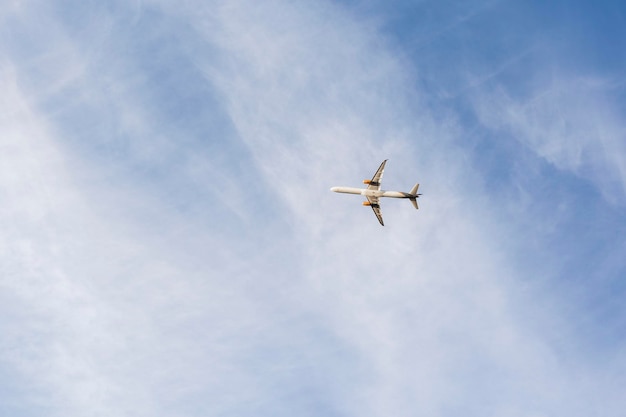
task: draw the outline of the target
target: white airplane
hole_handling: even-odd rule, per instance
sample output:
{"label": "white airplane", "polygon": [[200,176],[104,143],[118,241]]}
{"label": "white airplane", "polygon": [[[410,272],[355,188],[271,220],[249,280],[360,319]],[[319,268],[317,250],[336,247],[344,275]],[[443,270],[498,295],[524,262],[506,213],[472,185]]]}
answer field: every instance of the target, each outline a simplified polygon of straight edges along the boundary
{"label": "white airplane", "polygon": [[374,212],[381,225],[384,226],[382,215],[380,208],[379,201],[380,197],[401,198],[408,198],[416,209],[418,209],[417,199],[421,194],[417,193],[419,187],[419,183],[414,186],[409,193],[394,191],[386,191],[380,189],[384,168],[387,160],[384,160],[376,172],[371,180],[365,180],[362,182],[368,186],[364,189],[348,187],[332,187],[330,190],[334,192],[362,195],[368,200],[362,203],[365,206],[370,206]]}

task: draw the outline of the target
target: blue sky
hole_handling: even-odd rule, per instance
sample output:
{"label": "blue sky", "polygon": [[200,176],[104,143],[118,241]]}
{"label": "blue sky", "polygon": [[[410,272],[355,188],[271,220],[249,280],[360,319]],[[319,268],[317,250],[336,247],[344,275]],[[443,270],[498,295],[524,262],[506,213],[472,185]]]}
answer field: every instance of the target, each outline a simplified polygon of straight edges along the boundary
{"label": "blue sky", "polygon": [[[157,1],[45,2],[5,1],[0,16],[0,414],[16,416],[363,416],[482,416],[623,415],[626,380],[626,260],[626,32],[626,7],[619,2],[395,1]],[[330,193],[331,185],[356,186],[371,176],[382,160],[388,158],[383,187],[407,191],[419,180],[423,194],[418,213],[404,201],[383,201],[384,229],[358,198]]]}

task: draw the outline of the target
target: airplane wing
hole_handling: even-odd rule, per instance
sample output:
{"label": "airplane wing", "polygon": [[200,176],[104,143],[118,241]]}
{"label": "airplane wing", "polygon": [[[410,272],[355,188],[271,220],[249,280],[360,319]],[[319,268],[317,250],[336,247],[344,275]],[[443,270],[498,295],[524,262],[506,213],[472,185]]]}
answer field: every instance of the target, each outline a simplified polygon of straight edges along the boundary
{"label": "airplane wing", "polygon": [[374,175],[372,179],[368,185],[368,189],[371,190],[379,190],[382,179],[383,174],[385,165],[387,161],[388,160],[384,160]]}
{"label": "airplane wing", "polygon": [[[368,200],[373,211],[381,225],[384,226],[383,218],[382,217],[382,213],[380,209],[379,202],[379,198],[375,197],[367,197]],[[384,166],[384,161],[383,164]]]}

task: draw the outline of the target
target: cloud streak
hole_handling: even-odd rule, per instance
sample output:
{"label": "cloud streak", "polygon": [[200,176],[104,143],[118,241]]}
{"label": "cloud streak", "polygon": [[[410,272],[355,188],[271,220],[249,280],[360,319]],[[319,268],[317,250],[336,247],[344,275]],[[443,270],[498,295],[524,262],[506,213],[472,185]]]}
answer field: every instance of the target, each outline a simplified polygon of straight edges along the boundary
{"label": "cloud streak", "polygon": [[[155,1],[129,7],[113,2],[108,10],[84,8],[84,16],[101,16],[100,27],[67,23],[64,9],[41,21],[55,45],[41,74],[29,63],[42,56],[39,47],[23,56],[8,52],[3,78],[0,185],[4,202],[1,213],[2,295],[2,318],[1,373],[20,375],[19,402],[2,406],[25,415],[90,415],[95,409],[108,415],[409,415],[417,413],[435,415],[616,415],[623,409],[618,390],[624,360],[618,353],[605,365],[582,359],[577,348],[564,349],[579,340],[558,312],[545,307],[550,297],[528,285],[501,237],[514,228],[495,217],[488,191],[474,186],[482,180],[459,137],[465,126],[454,116],[434,115],[422,91],[411,88],[414,71],[382,33],[380,24],[336,3],[225,2],[169,4]],[[407,189],[419,179],[426,194],[419,213],[403,202],[390,201],[382,208],[389,225],[382,230],[368,209],[359,211],[359,200],[330,194],[329,186],[354,184],[377,168],[382,155],[391,159],[384,179],[389,188]],[[523,126],[553,102],[538,102],[537,114],[502,94],[496,119],[486,102],[478,102],[480,119],[489,129],[528,133]],[[531,131],[522,142],[556,165],[579,173],[583,168],[550,131],[543,145]],[[65,78],[55,71],[63,65],[73,69]],[[100,49],[85,55],[96,38]],[[548,335],[556,327],[562,340]]]}
{"label": "cloud streak", "polygon": [[611,98],[611,85],[607,81],[584,78],[555,78],[546,85],[540,84],[531,92],[529,97],[517,100],[501,89],[483,97],[477,105],[479,118],[488,128],[508,133],[538,155],[559,169],[569,171],[582,179],[593,182],[605,199],[613,204],[623,205],[626,190],[624,136],[626,130],[621,122]]}

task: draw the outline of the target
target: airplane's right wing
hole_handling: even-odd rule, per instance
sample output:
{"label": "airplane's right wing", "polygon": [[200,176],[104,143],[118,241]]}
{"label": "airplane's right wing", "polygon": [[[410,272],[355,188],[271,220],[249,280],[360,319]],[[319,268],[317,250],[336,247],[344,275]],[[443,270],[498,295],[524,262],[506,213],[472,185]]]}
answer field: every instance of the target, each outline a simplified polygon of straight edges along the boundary
{"label": "airplane's right wing", "polygon": [[387,160],[384,160],[374,175],[371,181],[369,182],[368,187],[369,190],[379,190],[382,179],[385,166]]}
{"label": "airplane's right wing", "polygon": [[381,225],[384,226],[381,209],[380,210],[379,199],[376,197],[367,197],[369,204]]}

